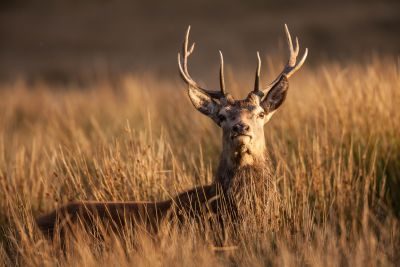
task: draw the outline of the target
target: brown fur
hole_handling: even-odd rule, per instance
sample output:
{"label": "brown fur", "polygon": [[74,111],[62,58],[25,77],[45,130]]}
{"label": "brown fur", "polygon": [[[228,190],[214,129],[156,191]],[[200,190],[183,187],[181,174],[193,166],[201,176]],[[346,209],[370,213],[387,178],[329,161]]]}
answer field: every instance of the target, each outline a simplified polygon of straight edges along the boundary
{"label": "brown fur", "polygon": [[231,168],[222,160],[218,169],[216,181],[210,185],[197,187],[182,193],[171,199],[157,202],[96,202],[92,201],[72,202],[36,219],[39,229],[47,236],[52,238],[56,235],[62,236],[71,225],[81,224],[89,229],[95,228],[98,221],[111,226],[115,232],[119,232],[128,223],[139,224],[145,228],[147,232],[157,232],[160,223],[166,220],[176,219],[179,224],[188,219],[201,220],[213,216],[215,222],[222,223],[222,218],[227,218],[231,221],[236,221],[243,199],[249,199],[249,195],[265,194],[269,186],[270,174],[268,161],[263,159],[262,161],[256,161],[256,165]]}
{"label": "brown fur", "polygon": [[212,185],[197,187],[180,194],[174,198],[169,200],[157,202],[96,202],[92,201],[72,202],[36,219],[37,224],[40,230],[49,237],[53,237],[57,232],[57,226],[61,230],[71,224],[81,223],[85,226],[91,228],[97,219],[103,222],[110,222],[113,228],[117,230],[122,227],[128,222],[134,222],[146,226],[147,230],[152,230],[156,231],[159,224],[167,217],[174,215],[180,221],[188,217],[194,217],[203,210],[208,209],[212,212],[216,212],[216,205],[207,206],[209,200],[217,195],[216,184]]}
{"label": "brown fur", "polygon": [[[80,223],[88,228],[93,228],[97,221],[109,224],[117,232],[128,223],[140,224],[145,227],[147,231],[156,232],[160,223],[164,220],[170,220],[172,215],[180,223],[191,218],[197,220],[214,215],[214,220],[220,220],[221,216],[228,215],[231,219],[235,220],[237,213],[236,201],[244,195],[246,191],[246,184],[254,188],[265,188],[267,169],[259,167],[248,167],[237,170],[226,170],[223,176],[210,185],[197,187],[182,193],[171,199],[157,202],[96,202],[92,201],[72,202],[36,219],[37,224],[42,232],[47,236],[51,238],[63,231],[72,224]],[[256,180],[257,185],[253,184]]]}

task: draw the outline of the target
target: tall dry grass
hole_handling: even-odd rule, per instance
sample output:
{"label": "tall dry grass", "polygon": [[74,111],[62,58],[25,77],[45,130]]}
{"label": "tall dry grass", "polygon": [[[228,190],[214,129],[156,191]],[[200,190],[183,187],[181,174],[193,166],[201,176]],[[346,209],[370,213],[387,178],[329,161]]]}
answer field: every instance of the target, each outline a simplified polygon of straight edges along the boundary
{"label": "tall dry grass", "polygon": [[[266,139],[274,167],[274,184],[279,192],[280,206],[275,208],[268,206],[254,217],[250,214],[234,239],[230,239],[224,248],[216,250],[205,234],[194,223],[178,229],[173,225],[168,225],[154,237],[125,229],[121,239],[111,235],[101,240],[80,231],[63,252],[57,242],[49,242],[40,235],[33,222],[33,217],[73,200],[139,200],[164,199],[194,185],[210,183],[220,151],[220,134],[216,126],[193,109],[185,93],[184,86],[177,81],[167,81],[155,78],[126,77],[118,82],[98,81],[95,86],[84,88],[69,86],[54,88],[45,84],[29,85],[21,81],[1,87],[0,98],[0,262],[5,265],[50,266],[177,266],[273,265],[280,266],[373,266],[377,265],[394,266],[400,264],[400,232],[398,217],[400,209],[400,112],[400,65],[393,59],[374,59],[365,64],[341,65],[332,63],[313,69],[304,68],[292,81],[287,101],[266,127]],[[243,79],[229,76],[229,82],[236,95],[245,95]]]}

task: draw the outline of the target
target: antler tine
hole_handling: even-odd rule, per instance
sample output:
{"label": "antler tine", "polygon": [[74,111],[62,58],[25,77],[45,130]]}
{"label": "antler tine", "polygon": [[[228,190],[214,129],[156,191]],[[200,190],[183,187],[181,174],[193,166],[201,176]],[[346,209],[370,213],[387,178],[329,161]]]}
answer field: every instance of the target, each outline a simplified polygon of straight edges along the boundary
{"label": "antler tine", "polygon": [[184,43],[183,41],[182,58],[180,53],[178,53],[178,65],[181,77],[189,86],[196,88],[202,91],[207,94],[211,97],[215,99],[220,99],[225,97],[225,87],[223,73],[223,59],[221,53],[221,68],[220,75],[221,91],[213,91],[205,89],[201,87],[193,80],[188,71],[188,58],[194,51],[195,44],[194,42],[188,50],[189,44],[189,36],[191,27],[189,25],[185,35]]}
{"label": "antler tine", "polygon": [[225,92],[225,87],[224,70],[224,64],[223,55],[221,51],[219,51],[220,57],[220,90],[223,95],[227,94]]}
{"label": "antler tine", "polygon": [[260,90],[260,77],[261,65],[261,61],[260,56],[258,51],[257,53],[257,57],[258,61],[255,77],[255,83],[253,92],[256,93],[258,93]]}
{"label": "antler tine", "polygon": [[297,56],[299,52],[299,42],[297,37],[295,38],[296,42],[296,45],[295,52]]}
{"label": "antler tine", "polygon": [[185,72],[190,79],[190,76],[188,72],[187,65],[187,58],[191,55],[194,50],[194,47],[195,43],[193,43],[190,49],[191,50],[188,50],[189,38],[191,26],[189,25],[186,33],[185,38],[183,45],[184,57],[184,67]]}
{"label": "antler tine", "polygon": [[194,50],[194,47],[195,43],[193,43],[189,51],[188,50],[188,42],[191,26],[189,25],[185,35],[185,38],[183,44],[183,50],[182,48],[183,54],[183,69],[182,67],[180,53],[178,53],[178,64],[181,76],[188,84],[194,87],[200,87],[191,78],[188,72],[187,63],[187,59]]}
{"label": "antler tine", "polygon": [[293,47],[292,37],[291,36],[288,28],[286,24],[285,25],[285,32],[288,46],[289,54],[289,59],[286,65],[283,70],[274,81],[270,84],[264,89],[263,88],[263,93],[265,94],[280,80],[281,76],[285,75],[288,78],[294,74],[304,63],[307,57],[308,53],[308,49],[306,48],[304,53],[301,59],[297,63],[297,57],[299,53],[300,48],[299,46],[299,42],[297,36],[295,39],[295,47]]}

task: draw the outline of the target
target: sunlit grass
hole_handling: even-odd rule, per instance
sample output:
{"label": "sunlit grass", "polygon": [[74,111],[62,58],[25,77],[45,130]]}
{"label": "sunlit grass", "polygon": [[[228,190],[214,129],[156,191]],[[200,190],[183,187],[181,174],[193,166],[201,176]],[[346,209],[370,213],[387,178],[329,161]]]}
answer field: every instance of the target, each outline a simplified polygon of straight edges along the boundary
{"label": "sunlit grass", "polygon": [[[0,261],[7,265],[50,266],[121,266],[128,265],[151,266],[180,265],[216,266],[220,265],[333,266],[399,265],[400,231],[397,218],[400,208],[400,87],[399,65],[395,60],[374,60],[365,65],[348,65],[328,64],[318,68],[301,70],[292,81],[287,101],[266,127],[267,144],[274,166],[274,183],[279,193],[280,202],[277,208],[266,208],[264,215],[251,216],[223,251],[216,250],[205,234],[192,223],[178,230],[174,225],[166,226],[156,237],[144,235],[125,229],[122,240],[111,235],[100,241],[80,231],[64,253],[58,244],[49,242],[39,234],[33,222],[33,217],[73,200],[162,200],[195,185],[210,183],[218,160],[220,148],[220,133],[216,126],[192,107],[181,82],[154,78],[125,77],[118,84],[102,81],[83,89],[72,86],[57,89],[45,84],[29,85],[22,81],[3,86],[0,95]],[[243,96],[247,92],[239,89],[242,82],[230,78],[235,94]]]}

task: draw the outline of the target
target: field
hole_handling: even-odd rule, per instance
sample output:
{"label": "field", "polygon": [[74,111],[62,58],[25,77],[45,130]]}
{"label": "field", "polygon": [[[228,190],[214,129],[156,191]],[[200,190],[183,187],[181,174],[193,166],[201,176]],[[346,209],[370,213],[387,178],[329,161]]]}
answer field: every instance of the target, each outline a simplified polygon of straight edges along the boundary
{"label": "field", "polygon": [[[326,63],[314,68],[306,66],[292,78],[287,101],[266,127],[266,140],[274,168],[273,182],[279,193],[279,206],[274,208],[268,207],[256,216],[250,216],[235,238],[230,239],[226,246],[217,248],[196,225],[190,224],[180,229],[170,225],[154,236],[133,232],[126,228],[123,239],[110,236],[101,241],[80,231],[63,253],[59,243],[46,241],[36,228],[32,218],[72,200],[142,200],[165,199],[195,185],[210,183],[220,152],[220,131],[210,120],[194,110],[186,94],[185,87],[177,78],[168,80],[155,76],[138,77],[131,75],[111,80],[100,80],[84,87],[69,85],[55,87],[45,83],[29,84],[23,80],[1,85],[0,98],[0,265],[49,266],[190,266],[195,262],[197,266],[300,266],[398,266],[400,262],[400,230],[398,217],[400,213],[400,85],[400,67],[398,59],[374,57],[362,63]],[[227,77],[230,90],[236,96],[246,96],[248,86],[240,75]],[[268,66],[269,77],[280,70],[280,64]]]}

